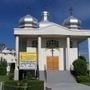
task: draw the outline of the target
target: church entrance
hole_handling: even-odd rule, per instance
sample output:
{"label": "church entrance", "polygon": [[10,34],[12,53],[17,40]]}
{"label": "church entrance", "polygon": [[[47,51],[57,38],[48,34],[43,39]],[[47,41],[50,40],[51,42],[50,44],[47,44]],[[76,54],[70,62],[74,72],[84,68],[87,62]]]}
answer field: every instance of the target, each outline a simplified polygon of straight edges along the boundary
{"label": "church entrance", "polygon": [[47,70],[55,70],[55,71],[59,70],[59,60],[58,56],[47,56]]}

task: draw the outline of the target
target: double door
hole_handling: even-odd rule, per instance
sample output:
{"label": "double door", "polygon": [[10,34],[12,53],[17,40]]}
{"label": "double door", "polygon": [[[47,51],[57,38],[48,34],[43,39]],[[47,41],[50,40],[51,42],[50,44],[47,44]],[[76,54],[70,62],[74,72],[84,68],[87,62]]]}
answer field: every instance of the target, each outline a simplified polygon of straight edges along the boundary
{"label": "double door", "polygon": [[59,60],[58,56],[47,56],[47,70],[56,70],[54,71],[59,70]]}

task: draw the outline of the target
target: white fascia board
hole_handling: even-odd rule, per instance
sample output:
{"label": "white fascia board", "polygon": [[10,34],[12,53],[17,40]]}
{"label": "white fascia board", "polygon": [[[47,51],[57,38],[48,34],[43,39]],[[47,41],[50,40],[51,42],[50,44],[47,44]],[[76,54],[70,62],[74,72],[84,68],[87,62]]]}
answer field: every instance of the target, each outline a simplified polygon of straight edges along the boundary
{"label": "white fascia board", "polygon": [[79,29],[81,30],[73,29],[66,29],[58,27],[50,27],[46,28],[42,28],[42,30],[38,29],[20,29],[18,28],[14,29],[14,35],[56,35],[69,36],[90,36],[90,30],[83,30]]}

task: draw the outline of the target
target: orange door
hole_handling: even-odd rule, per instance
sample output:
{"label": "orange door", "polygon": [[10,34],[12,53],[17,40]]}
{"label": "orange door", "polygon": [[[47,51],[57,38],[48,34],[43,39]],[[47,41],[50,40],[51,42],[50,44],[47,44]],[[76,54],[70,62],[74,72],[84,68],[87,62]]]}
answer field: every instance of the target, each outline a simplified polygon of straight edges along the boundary
{"label": "orange door", "polygon": [[58,56],[48,56],[47,59],[47,70],[58,70],[59,68],[59,63]]}

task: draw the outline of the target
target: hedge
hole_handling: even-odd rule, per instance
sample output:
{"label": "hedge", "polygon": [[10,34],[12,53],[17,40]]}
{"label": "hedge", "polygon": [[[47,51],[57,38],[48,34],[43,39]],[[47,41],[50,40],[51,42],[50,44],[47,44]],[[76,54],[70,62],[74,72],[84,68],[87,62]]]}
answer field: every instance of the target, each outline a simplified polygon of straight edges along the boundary
{"label": "hedge", "polygon": [[31,80],[27,81],[29,80],[25,80],[23,81],[10,81],[4,82],[4,90],[44,90],[44,82],[43,81],[35,80]]}
{"label": "hedge", "polygon": [[0,75],[6,75],[6,67],[4,67],[0,66]]}
{"label": "hedge", "polygon": [[76,78],[77,82],[81,83],[85,82],[86,83],[90,83],[90,76],[77,76]]}
{"label": "hedge", "polygon": [[0,83],[1,81],[5,81],[9,80],[8,76],[4,75],[0,75]]}

